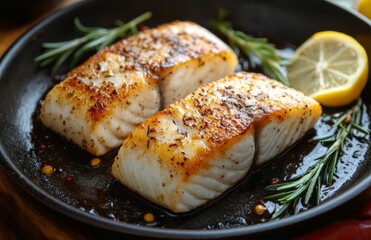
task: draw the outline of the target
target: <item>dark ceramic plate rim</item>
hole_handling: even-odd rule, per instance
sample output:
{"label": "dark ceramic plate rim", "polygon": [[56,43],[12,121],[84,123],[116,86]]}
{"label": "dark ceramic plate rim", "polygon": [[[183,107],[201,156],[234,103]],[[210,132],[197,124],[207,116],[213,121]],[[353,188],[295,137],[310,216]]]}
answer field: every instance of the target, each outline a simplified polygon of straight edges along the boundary
{"label": "dark ceramic plate rim", "polygon": [[[310,219],[325,213],[333,209],[350,200],[371,186],[371,176],[368,176],[353,187],[348,189],[330,200],[316,207],[296,215],[274,222],[270,222],[262,224],[251,225],[244,227],[230,229],[210,230],[167,229],[149,227],[136,225],[124,222],[118,222],[84,212],[72,206],[49,194],[30,181],[28,179],[5,153],[3,146],[0,144],[1,163],[0,167],[6,170],[7,175],[19,186],[29,194],[43,204],[65,215],[82,222],[105,229],[123,233],[152,237],[179,238],[196,238],[200,239],[213,238],[219,238],[237,236],[243,236],[267,232],[299,223]],[[77,8],[81,8],[95,0],[83,1],[69,7],[57,11],[39,22],[21,36],[12,45],[4,54],[0,61],[0,76],[4,73],[13,57],[19,54],[19,47],[25,44],[39,31],[45,27],[54,20]],[[354,10],[346,9],[328,1],[329,4],[342,9],[357,18],[359,18],[367,23],[368,19]],[[367,24],[371,26],[371,22]]]}

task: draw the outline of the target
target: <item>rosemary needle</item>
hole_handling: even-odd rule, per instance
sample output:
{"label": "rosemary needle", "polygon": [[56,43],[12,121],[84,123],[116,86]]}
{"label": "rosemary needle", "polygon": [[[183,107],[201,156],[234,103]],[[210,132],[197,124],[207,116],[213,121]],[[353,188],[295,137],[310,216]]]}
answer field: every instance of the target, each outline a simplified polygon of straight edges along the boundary
{"label": "rosemary needle", "polygon": [[354,137],[355,131],[357,131],[369,136],[369,132],[360,126],[361,122],[361,110],[362,102],[359,98],[357,102],[352,108],[345,112],[335,119],[336,120],[332,126],[332,132],[327,136],[319,138],[313,138],[312,141],[317,141],[324,144],[329,144],[327,151],[322,155],[315,159],[315,164],[309,168],[309,170],[302,174],[293,178],[289,181],[284,183],[269,186],[265,189],[277,192],[275,194],[268,196],[262,199],[276,201],[283,205],[278,211],[273,214],[272,220],[279,218],[291,209],[294,213],[298,212],[296,206],[300,200],[305,206],[314,196],[317,206],[320,202],[322,184],[331,185],[333,184],[337,164],[340,156],[344,151],[344,147],[346,140],[350,137]]}
{"label": "rosemary needle", "polygon": [[[228,14],[226,10],[220,8],[218,19],[212,22],[213,27],[227,38],[231,47],[237,47],[249,60],[250,64],[254,67],[257,65],[261,66],[263,72],[270,77],[281,82],[286,85],[289,85],[289,82],[285,75],[282,71],[281,66],[285,65],[289,63],[289,61],[281,57],[273,44],[269,42],[266,38],[256,38],[249,36],[244,33],[240,31],[235,31],[232,27],[232,22],[224,20]],[[254,60],[257,58],[259,61]]]}
{"label": "rosemary needle", "polygon": [[72,55],[72,59],[71,66],[74,66],[79,59],[83,56],[83,54],[91,50],[99,50],[109,45],[118,39],[130,36],[138,32],[137,26],[148,19],[152,16],[151,12],[147,12],[126,23],[118,22],[117,27],[109,29],[98,27],[87,27],[81,24],[81,22],[76,18],[74,23],[77,30],[85,36],[64,42],[48,43],[43,43],[42,46],[48,50],[41,55],[35,58],[35,61],[39,62],[42,67],[50,64],[54,64],[52,72],[54,72]]}

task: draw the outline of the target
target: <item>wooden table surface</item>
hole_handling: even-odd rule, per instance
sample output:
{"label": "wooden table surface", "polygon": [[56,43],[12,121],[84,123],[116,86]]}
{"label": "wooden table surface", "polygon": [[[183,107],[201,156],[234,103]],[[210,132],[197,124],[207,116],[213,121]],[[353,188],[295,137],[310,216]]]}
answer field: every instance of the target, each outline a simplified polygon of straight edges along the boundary
{"label": "wooden table surface", "polygon": [[[91,227],[64,216],[47,208],[29,196],[12,181],[0,168],[0,239],[89,239],[144,239],[132,236],[122,235]],[[371,198],[371,187],[369,189],[341,207],[339,207],[322,217],[321,224],[312,223],[301,229],[297,229],[287,236],[297,236],[316,229],[320,226],[328,225],[335,222],[346,219],[356,218],[360,210]],[[63,0],[58,2],[42,15],[31,21],[14,26],[4,26],[0,25],[0,58],[12,43],[28,29],[42,18],[58,9],[74,4],[81,0]]]}

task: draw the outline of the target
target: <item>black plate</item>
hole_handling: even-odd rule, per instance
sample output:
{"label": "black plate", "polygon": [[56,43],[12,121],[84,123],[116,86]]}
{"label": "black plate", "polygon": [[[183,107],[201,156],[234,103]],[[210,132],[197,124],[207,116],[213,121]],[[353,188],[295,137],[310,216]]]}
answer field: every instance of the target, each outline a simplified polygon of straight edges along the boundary
{"label": "black plate", "polygon": [[[302,207],[303,213],[273,222],[268,222],[269,214],[258,217],[253,214],[252,209],[261,197],[265,195],[264,187],[270,184],[272,178],[284,179],[307,169],[316,154],[323,149],[319,144],[308,144],[309,135],[288,152],[261,169],[250,174],[248,178],[237,187],[221,198],[204,208],[186,215],[177,216],[166,212],[131,193],[114,181],[108,172],[114,153],[105,157],[104,162],[98,170],[90,167],[91,156],[73,147],[45,129],[40,125],[37,115],[40,101],[51,86],[56,83],[50,75],[49,70],[39,68],[33,59],[42,52],[41,43],[66,40],[77,36],[73,26],[73,18],[78,17],[87,26],[110,26],[117,19],[128,20],[148,10],[153,11],[154,17],[146,23],[151,26],[177,19],[194,21],[206,27],[215,16],[220,6],[229,9],[236,27],[250,34],[268,37],[280,46],[297,46],[315,32],[323,30],[332,30],[341,31],[353,36],[367,48],[371,48],[371,25],[365,18],[354,12],[350,12],[325,1],[301,1],[300,6],[289,0],[250,1],[234,0],[189,0],[180,2],[175,0],[148,1],[144,0],[128,1],[101,1],[95,0],[81,3],[52,15],[33,28],[18,40],[2,59],[0,67],[0,80],[1,112],[0,125],[2,133],[0,143],[2,157],[1,165],[19,185],[42,203],[68,216],[91,225],[118,232],[147,236],[179,238],[217,238],[235,236],[244,236],[272,231],[299,223],[320,215],[348,201],[371,185],[371,167],[370,142],[368,138],[363,140],[355,139],[347,145],[347,150],[338,167],[338,176],[333,187],[325,187],[322,204],[316,207]],[[371,95],[363,94],[364,103],[363,125],[370,130]],[[43,164],[51,164],[57,168],[57,173],[52,178],[42,175],[40,169]],[[153,212],[157,222],[148,225],[142,220],[145,212]],[[329,127],[321,120],[316,127],[317,133]],[[73,176],[76,181],[72,184],[64,182],[67,176]],[[326,109],[327,114],[342,111],[345,109]],[[272,203],[266,203],[271,212],[276,206]],[[370,92],[370,83],[363,93]]]}

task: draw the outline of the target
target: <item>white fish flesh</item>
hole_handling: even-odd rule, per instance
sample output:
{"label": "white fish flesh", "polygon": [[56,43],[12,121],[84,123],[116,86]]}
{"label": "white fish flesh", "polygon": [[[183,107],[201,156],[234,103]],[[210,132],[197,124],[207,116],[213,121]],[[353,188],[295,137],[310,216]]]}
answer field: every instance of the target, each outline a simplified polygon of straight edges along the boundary
{"label": "white fish flesh", "polygon": [[211,200],[219,196],[242,180],[247,174],[251,167],[257,167],[272,159],[301,138],[308,130],[312,128],[321,115],[322,110],[319,103],[297,91],[259,74],[241,72],[212,83],[206,84],[185,98],[167,107],[144,122],[133,131],[123,143],[112,166],[112,173],[114,177],[129,189],[139,194],[145,198],[174,212],[186,212],[206,204]]}

